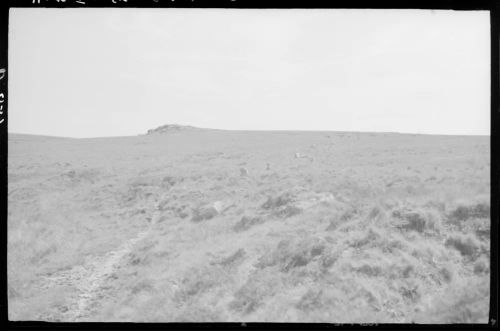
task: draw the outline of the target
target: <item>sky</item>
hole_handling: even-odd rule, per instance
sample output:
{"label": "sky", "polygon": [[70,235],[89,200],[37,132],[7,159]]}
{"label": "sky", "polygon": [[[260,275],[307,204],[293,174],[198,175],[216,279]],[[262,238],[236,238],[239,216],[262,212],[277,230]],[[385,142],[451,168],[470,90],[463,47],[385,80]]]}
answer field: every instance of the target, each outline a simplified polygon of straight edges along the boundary
{"label": "sky", "polygon": [[490,135],[490,42],[489,13],[485,11],[390,10],[216,9],[143,9],[87,8],[80,9],[11,8],[9,28],[9,132],[83,138],[136,135],[165,124],[177,124],[220,129],[243,130],[304,130],[394,132],[435,134]]}

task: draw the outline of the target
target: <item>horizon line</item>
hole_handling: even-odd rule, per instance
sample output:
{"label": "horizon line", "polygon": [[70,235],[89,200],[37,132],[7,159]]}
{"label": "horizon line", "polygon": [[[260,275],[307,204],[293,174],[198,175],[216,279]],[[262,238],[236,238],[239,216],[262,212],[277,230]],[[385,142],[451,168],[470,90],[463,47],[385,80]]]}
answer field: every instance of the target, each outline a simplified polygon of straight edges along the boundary
{"label": "horizon line", "polygon": [[[331,130],[313,130],[291,129],[266,129],[262,130],[250,129],[227,129],[205,128],[187,125],[167,124],[187,128],[183,130],[178,131],[172,130],[171,133],[179,132],[183,132],[191,130],[223,131],[236,132],[286,132],[319,133],[348,133],[371,134],[392,134],[415,135],[438,136],[459,136],[482,137],[491,137],[491,133],[487,134],[460,134],[438,133],[424,133],[410,132],[388,131],[353,131]],[[167,125],[162,125],[162,126],[146,131],[146,133],[141,133],[133,135],[102,136],[79,137],[61,136],[39,133],[6,132],[10,135],[20,135],[37,136],[51,138],[76,139],[87,139],[110,138],[122,138],[146,136],[155,134],[155,132],[150,133],[150,132]],[[166,134],[164,133],[156,133],[159,134]]]}

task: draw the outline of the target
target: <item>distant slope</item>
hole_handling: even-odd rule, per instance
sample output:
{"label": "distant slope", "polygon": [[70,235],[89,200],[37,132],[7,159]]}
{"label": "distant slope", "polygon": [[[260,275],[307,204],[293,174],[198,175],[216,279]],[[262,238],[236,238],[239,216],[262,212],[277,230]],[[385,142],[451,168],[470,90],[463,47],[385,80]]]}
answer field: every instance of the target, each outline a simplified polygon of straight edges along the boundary
{"label": "distant slope", "polygon": [[484,137],[370,133],[197,130],[188,129],[171,133],[105,138],[70,139],[23,135],[9,135],[8,166],[8,295],[10,320],[157,322],[190,321],[388,323],[485,323],[488,319],[490,264],[490,138]]}
{"label": "distant slope", "polygon": [[10,133],[9,131],[8,135],[8,139],[10,140],[21,141],[40,140],[55,139],[74,139],[76,138],[66,137],[55,136],[43,135],[26,134],[22,133]]}

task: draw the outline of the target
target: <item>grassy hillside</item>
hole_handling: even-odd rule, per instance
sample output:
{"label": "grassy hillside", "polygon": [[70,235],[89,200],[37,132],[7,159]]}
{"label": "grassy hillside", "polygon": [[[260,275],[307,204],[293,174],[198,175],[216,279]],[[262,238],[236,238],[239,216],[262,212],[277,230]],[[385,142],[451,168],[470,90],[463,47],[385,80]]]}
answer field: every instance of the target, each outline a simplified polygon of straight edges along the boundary
{"label": "grassy hillside", "polygon": [[490,179],[489,137],[434,136],[405,134],[316,132],[249,132],[202,130],[183,130],[176,132],[130,137],[83,139],[71,139],[9,134],[8,257],[9,319],[14,320],[81,321],[225,321],[483,323],[487,322],[489,305]]}

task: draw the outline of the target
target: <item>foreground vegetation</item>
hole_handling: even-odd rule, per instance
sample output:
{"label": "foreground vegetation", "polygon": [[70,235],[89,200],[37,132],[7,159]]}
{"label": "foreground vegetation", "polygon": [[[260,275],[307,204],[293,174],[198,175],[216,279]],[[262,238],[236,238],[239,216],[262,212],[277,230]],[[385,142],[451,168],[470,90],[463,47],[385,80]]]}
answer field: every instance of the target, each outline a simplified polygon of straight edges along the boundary
{"label": "foreground vegetation", "polygon": [[[82,321],[220,321],[351,322],[484,323],[488,320],[490,243],[489,138],[404,135],[395,134],[232,132],[202,130],[178,132],[137,137],[77,140],[17,135],[9,136],[9,194],[8,275],[9,318],[15,320]],[[297,151],[309,157],[293,157]]]}

